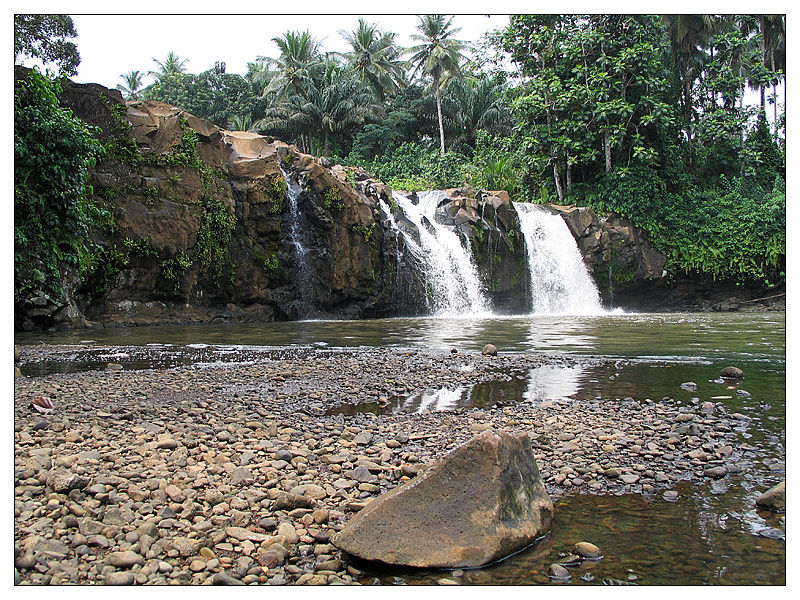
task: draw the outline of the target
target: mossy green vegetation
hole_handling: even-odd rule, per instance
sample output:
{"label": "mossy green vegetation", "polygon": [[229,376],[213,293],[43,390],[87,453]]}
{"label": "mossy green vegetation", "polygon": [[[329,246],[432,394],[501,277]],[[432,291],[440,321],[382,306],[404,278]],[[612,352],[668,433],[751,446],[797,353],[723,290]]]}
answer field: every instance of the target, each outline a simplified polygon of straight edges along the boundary
{"label": "mossy green vegetation", "polygon": [[105,210],[91,198],[93,191],[87,182],[88,172],[103,155],[104,149],[94,136],[95,129],[73,116],[72,111],[61,107],[58,99],[62,83],[44,76],[34,68],[26,79],[17,82],[14,93],[14,243],[15,301],[20,301],[36,289],[55,296],[61,293],[60,280],[65,269],[74,268],[80,273],[90,271],[96,261],[92,254],[98,251],[90,236],[92,227],[108,218]]}
{"label": "mossy green vegetation", "polygon": [[[166,278],[179,282],[182,274],[196,262],[200,273],[208,276],[219,285],[225,284],[234,275],[230,262],[230,246],[236,223],[235,215],[218,194],[218,179],[223,175],[202,161],[197,151],[198,135],[189,125],[185,118],[179,119],[182,130],[181,144],[167,154],[141,153],[129,135],[129,126],[124,105],[117,105],[111,110],[115,117],[117,134],[106,143],[109,157],[130,167],[137,168],[165,169],[173,167],[187,167],[197,171],[203,191],[199,202],[203,208],[195,244],[189,251],[172,258],[162,260],[163,273]],[[282,198],[285,193],[285,180],[277,176],[270,183],[269,191],[273,213],[282,211]],[[158,187],[148,187],[141,191],[142,203],[152,208],[159,197]],[[179,172],[164,178],[175,185],[184,179]],[[104,197],[110,200],[123,189],[115,192],[113,188],[105,188]],[[124,191],[133,192],[129,185]]]}
{"label": "mossy green vegetation", "polygon": [[286,179],[278,174],[267,178],[267,192],[269,200],[269,204],[270,212],[274,214],[279,214],[283,211],[284,201],[286,197],[288,186]]}
{"label": "mossy green vegetation", "polygon": [[165,279],[172,281],[173,285],[173,292],[178,295],[182,288],[182,282],[185,272],[191,268],[193,263],[192,259],[186,252],[178,252],[175,256],[169,259],[165,259],[161,261],[162,275]]}
{"label": "mossy green vegetation", "polygon": [[337,187],[331,186],[323,190],[322,195],[323,202],[326,208],[330,211],[340,211],[345,207],[342,199],[340,190]]}

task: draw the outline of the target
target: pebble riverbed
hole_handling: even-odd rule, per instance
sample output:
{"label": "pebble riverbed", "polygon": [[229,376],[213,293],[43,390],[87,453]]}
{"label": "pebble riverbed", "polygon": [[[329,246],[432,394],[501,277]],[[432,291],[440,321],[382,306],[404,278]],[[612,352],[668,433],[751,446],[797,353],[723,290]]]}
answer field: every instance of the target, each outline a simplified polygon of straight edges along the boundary
{"label": "pebble riverbed", "polygon": [[[748,470],[761,455],[760,449],[743,441],[749,417],[728,411],[722,402],[682,403],[669,398],[605,398],[553,401],[529,400],[447,411],[343,414],[330,410],[343,404],[380,403],[404,394],[512,378],[544,364],[601,363],[601,359],[516,354],[493,357],[462,353],[432,354],[377,349],[348,351],[310,351],[209,368],[91,371],[16,378],[14,402],[14,531],[16,582],[23,584],[354,584],[368,582],[362,571],[329,542],[332,535],[372,499],[418,474],[425,466],[486,428],[527,432],[548,492],[554,499],[569,494],[666,494],[681,481],[712,481]],[[32,397],[51,397],[56,410],[44,416],[30,409]],[[39,349],[23,347],[22,361],[36,363]],[[458,582],[458,575],[448,574],[446,583]]]}

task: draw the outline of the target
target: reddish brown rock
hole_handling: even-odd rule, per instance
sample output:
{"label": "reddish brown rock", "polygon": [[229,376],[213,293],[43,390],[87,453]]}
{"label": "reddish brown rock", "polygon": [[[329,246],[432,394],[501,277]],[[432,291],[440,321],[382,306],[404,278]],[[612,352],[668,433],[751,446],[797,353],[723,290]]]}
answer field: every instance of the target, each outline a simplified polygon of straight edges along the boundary
{"label": "reddish brown rock", "polygon": [[337,547],[363,559],[408,566],[446,568],[475,567],[489,563],[521,549],[548,531],[552,519],[553,505],[545,490],[526,434],[486,431],[476,436],[441,459],[416,478],[376,499],[356,515],[332,541]]}

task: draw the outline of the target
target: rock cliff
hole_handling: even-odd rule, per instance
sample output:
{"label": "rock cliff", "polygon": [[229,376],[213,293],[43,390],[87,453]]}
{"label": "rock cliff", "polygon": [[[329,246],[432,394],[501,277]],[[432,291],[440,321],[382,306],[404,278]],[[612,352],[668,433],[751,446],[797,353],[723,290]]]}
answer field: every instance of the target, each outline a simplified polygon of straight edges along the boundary
{"label": "rock cliff", "polygon": [[356,169],[332,168],[284,143],[255,133],[224,131],[177,108],[154,101],[127,104],[128,139],[134,142],[135,161],[113,160],[99,164],[90,178],[95,191],[113,214],[113,226],[98,234],[98,241],[116,261],[104,281],[91,281],[79,291],[85,298],[85,318],[107,324],[125,324],[172,321],[245,320],[277,320],[332,317],[357,318],[418,311],[414,293],[395,294],[395,288],[403,284],[387,268],[394,258],[394,249],[386,243],[376,199],[386,192],[380,184]]}
{"label": "rock cliff", "polygon": [[585,262],[593,275],[606,308],[614,306],[632,306],[649,290],[666,286],[666,257],[648,244],[643,231],[614,215],[601,218],[592,209],[584,207],[550,205],[550,209],[564,219],[577,243]]}
{"label": "rock cliff", "polygon": [[[63,270],[62,294],[56,298],[34,292],[15,305],[15,324],[20,329],[206,322],[291,320],[305,318],[356,318],[428,314],[430,306],[422,264],[407,245],[420,234],[393,201],[391,189],[361,169],[341,166],[303,153],[282,141],[253,133],[223,130],[176,107],[153,101],[124,103],[119,93],[97,85],[66,82],[61,101],[79,117],[98,127],[109,155],[89,173],[95,203],[109,215],[92,236],[98,247],[92,272],[80,278],[74,269]],[[666,280],[665,257],[650,247],[641,231],[615,216],[601,217],[588,208],[548,205],[566,221],[599,288],[605,305],[660,310],[671,308],[729,310],[739,305],[727,303],[718,285],[703,287],[690,280]],[[525,246],[516,210],[507,193],[464,188],[448,190],[433,215],[437,222],[457,231],[472,255],[485,295],[496,313],[523,313],[531,309]]]}

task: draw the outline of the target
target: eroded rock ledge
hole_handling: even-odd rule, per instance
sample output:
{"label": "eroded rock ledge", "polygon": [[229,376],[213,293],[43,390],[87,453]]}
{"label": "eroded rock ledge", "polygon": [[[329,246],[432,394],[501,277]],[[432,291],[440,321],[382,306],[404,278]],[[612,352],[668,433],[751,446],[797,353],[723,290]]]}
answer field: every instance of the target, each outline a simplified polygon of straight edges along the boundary
{"label": "eroded rock ledge", "polygon": [[[413,227],[393,205],[391,188],[360,169],[331,164],[328,160],[300,153],[295,147],[267,136],[223,130],[178,108],[155,101],[124,103],[118,92],[95,85],[66,83],[62,100],[79,117],[102,128],[101,139],[117,150],[89,174],[97,203],[112,216],[93,236],[100,247],[94,274],[81,282],[76,271],[66,269],[57,298],[35,289],[15,305],[15,326],[22,329],[239,321],[268,321],[304,318],[356,318],[428,314],[423,271],[404,246],[404,237],[392,228],[386,206],[413,237]],[[714,282],[707,284],[664,278],[664,257],[650,247],[641,231],[615,216],[600,217],[588,208],[548,206],[567,222],[599,287],[605,305],[654,310],[731,310],[762,306],[753,299],[770,295],[781,301],[781,291],[747,290]],[[467,188],[450,190],[436,213],[439,221],[460,231],[471,249],[487,295],[497,313],[524,313],[530,310],[526,253],[515,209],[508,194]],[[297,186],[296,207],[287,198],[287,183]],[[299,246],[306,254],[298,260]]]}

